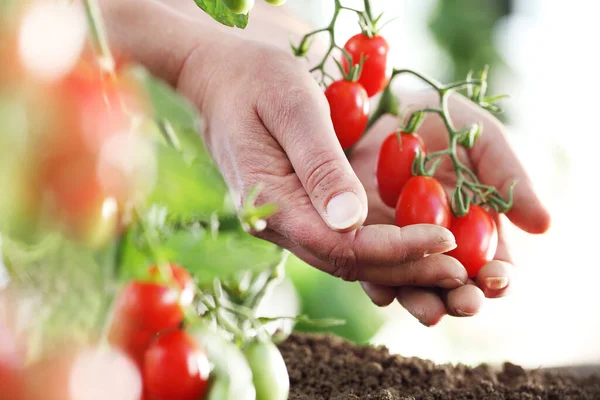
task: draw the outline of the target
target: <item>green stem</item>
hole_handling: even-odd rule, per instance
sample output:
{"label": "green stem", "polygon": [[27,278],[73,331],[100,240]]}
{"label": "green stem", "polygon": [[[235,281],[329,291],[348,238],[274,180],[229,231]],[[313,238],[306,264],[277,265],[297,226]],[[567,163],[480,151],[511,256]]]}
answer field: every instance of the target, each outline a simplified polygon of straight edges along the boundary
{"label": "green stem", "polygon": [[368,18],[370,23],[373,21],[372,11],[371,7],[370,0],[364,0],[364,4],[365,12]]}
{"label": "green stem", "polygon": [[102,69],[111,75],[114,73],[115,63],[109,47],[102,16],[97,0],[84,0],[83,2],[94,49],[99,58],[99,63]]}

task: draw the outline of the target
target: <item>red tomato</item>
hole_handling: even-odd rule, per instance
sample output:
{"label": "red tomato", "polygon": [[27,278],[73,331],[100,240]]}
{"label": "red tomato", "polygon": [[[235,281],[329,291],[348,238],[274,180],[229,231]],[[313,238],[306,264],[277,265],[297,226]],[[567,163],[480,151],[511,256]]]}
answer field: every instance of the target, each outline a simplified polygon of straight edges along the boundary
{"label": "red tomato", "polygon": [[484,209],[477,205],[471,205],[466,216],[453,219],[450,229],[456,238],[457,248],[446,254],[455,258],[463,264],[467,271],[470,278],[475,278],[481,268],[487,263],[492,260],[495,255],[498,244],[498,233],[496,223],[490,214]]}
{"label": "red tomato", "polygon": [[369,102],[367,94],[365,90],[359,83],[343,80],[339,80],[331,84],[325,91],[325,95],[329,103],[331,116],[335,132],[342,147],[345,150],[353,146],[363,134],[366,128],[368,122],[369,108]]}
{"label": "red tomato", "polygon": [[152,344],[146,353],[144,361],[143,379],[148,400],[200,400],[207,391],[210,368],[209,362],[203,350],[193,338],[183,331],[178,330],[160,335]]}
{"label": "red tomato", "polygon": [[[97,68],[82,62],[72,73],[58,83],[48,86],[39,102],[44,111],[41,117],[44,128],[37,140],[31,168],[32,184],[30,199],[33,218],[47,217],[74,237],[94,246],[101,245],[118,231],[119,211],[131,197],[134,184],[130,171],[122,163],[106,161],[106,154],[102,153],[105,144],[118,139],[125,141],[131,134],[132,118],[130,113],[142,112],[145,108],[140,91],[134,84],[120,77],[115,81],[104,79]],[[124,103],[129,111],[122,108]]]}
{"label": "red tomato", "polygon": [[[362,54],[364,58],[363,67],[359,82],[365,89],[370,98],[382,91],[389,82],[392,71],[388,63],[388,58],[389,46],[386,40],[381,36],[376,36],[369,38],[366,34],[361,33],[351,37],[343,47],[352,57],[352,63],[355,65],[359,63]],[[342,64],[345,71],[349,71],[349,67],[346,57],[342,56]]]}
{"label": "red tomato", "polygon": [[[190,274],[182,267],[175,264],[170,264],[172,276],[176,284],[177,288],[154,282],[135,281],[128,284],[119,295],[115,307],[109,339],[111,343],[125,351],[130,357],[140,365],[144,354],[153,338],[157,333],[179,327],[184,318],[182,306],[188,306],[193,299],[194,285]],[[151,277],[156,277],[158,270],[158,266],[152,266],[149,270]]]}
{"label": "red tomato", "polygon": [[25,370],[25,382],[27,395],[24,399],[31,400],[77,400],[98,398],[99,393],[107,399],[139,400],[142,394],[142,385],[141,372],[125,354],[113,348],[95,347],[78,344],[71,346],[61,345],[32,364]]}
{"label": "red tomato", "polygon": [[396,223],[399,227],[416,224],[434,224],[449,228],[451,220],[451,212],[447,194],[441,184],[435,179],[431,177],[421,176],[414,176],[405,185],[400,195],[396,208]]}
{"label": "red tomato", "polygon": [[[419,152],[425,152],[425,146],[421,138],[417,134],[398,133],[391,133],[383,143],[380,149],[376,173],[376,176],[379,194],[383,202],[390,207],[395,207],[403,187],[412,176],[412,165],[416,155]],[[400,141],[397,139],[400,135]]]}

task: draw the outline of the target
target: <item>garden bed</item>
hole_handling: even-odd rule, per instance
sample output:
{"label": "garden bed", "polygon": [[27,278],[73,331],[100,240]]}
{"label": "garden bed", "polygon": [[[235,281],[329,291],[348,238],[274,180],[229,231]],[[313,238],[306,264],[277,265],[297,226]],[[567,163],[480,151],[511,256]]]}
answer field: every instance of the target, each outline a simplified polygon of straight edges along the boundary
{"label": "garden bed", "polygon": [[600,399],[600,367],[595,374],[577,374],[570,371],[528,370],[506,362],[499,370],[485,364],[472,369],[463,365],[437,365],[430,361],[393,355],[384,347],[357,346],[347,341],[327,335],[295,334],[282,344],[280,348],[288,367],[291,385],[290,400],[393,400],[428,399]]}

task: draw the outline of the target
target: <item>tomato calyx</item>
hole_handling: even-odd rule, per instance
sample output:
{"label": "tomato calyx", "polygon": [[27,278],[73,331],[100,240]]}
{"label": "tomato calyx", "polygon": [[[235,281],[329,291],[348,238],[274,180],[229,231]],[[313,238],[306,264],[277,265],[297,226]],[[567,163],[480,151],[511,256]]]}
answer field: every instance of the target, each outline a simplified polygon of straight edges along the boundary
{"label": "tomato calyx", "polygon": [[366,57],[362,54],[359,61],[357,64],[353,64],[353,60],[351,55],[344,49],[342,49],[343,56],[348,64],[348,71],[346,71],[340,62],[336,58],[334,60],[340,71],[344,81],[353,82],[355,83],[358,82],[361,76],[364,64]]}

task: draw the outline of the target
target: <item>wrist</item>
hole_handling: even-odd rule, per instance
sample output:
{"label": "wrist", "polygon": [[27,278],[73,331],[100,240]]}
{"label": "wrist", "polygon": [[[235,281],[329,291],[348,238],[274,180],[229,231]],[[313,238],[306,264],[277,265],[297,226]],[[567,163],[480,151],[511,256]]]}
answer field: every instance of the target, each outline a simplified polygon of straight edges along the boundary
{"label": "wrist", "polygon": [[[207,52],[215,45],[213,40],[207,39],[215,36],[213,29],[183,15],[171,8],[153,0],[98,0],[107,29],[110,46],[117,51],[123,52],[134,61],[144,66],[154,75],[175,87],[179,86],[180,76],[187,59],[197,50]],[[200,69],[197,77],[204,75]]]}

